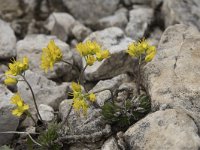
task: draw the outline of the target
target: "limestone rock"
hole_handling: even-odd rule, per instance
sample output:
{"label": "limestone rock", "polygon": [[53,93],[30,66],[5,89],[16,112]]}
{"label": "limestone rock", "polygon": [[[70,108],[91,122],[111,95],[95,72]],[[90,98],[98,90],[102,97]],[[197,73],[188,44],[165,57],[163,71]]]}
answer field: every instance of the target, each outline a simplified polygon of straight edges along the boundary
{"label": "limestone rock", "polygon": [[153,9],[151,8],[140,7],[136,7],[136,8],[130,11],[129,14],[130,18],[125,30],[126,34],[130,37],[135,40],[139,40],[139,39],[143,38],[144,35],[148,28],[150,24],[153,19]]}
{"label": "limestone rock", "polygon": [[46,47],[49,42],[49,41],[53,39],[63,53],[63,59],[73,64],[72,52],[70,51],[69,46],[65,43],[61,41],[54,36],[48,36],[40,34],[38,35],[27,35],[24,39],[17,42],[17,52],[18,58],[23,58],[21,57],[26,56],[29,58],[30,64],[30,70],[31,70],[37,73],[44,75],[48,78],[58,78],[63,76],[67,76],[68,78],[68,80],[70,80],[72,75],[68,72],[71,72],[72,68],[72,67],[63,62],[59,62],[54,65],[54,67],[53,71],[48,71],[50,72],[46,73],[40,68],[41,60],[42,48]]}
{"label": "limestone rock", "polygon": [[0,60],[5,59],[9,59],[16,56],[16,38],[12,29],[8,23],[2,20],[0,20]]}
{"label": "limestone rock", "polygon": [[47,121],[48,122],[53,121],[54,117],[54,112],[53,108],[47,105],[43,104],[42,104],[40,105],[39,106],[39,111],[42,118],[42,120]]}
{"label": "limestone rock", "polygon": [[[86,80],[92,81],[93,80],[98,80],[110,78],[123,73],[128,72],[133,72],[134,68],[136,62],[126,53],[128,46],[132,41],[131,39],[126,37],[121,29],[116,27],[112,27],[103,30],[94,32],[85,39],[89,39],[98,43],[105,49],[107,49],[110,51],[111,55],[112,56],[107,59],[100,62],[95,62],[93,66],[90,66],[86,68],[85,72],[85,76]],[[83,64],[85,63],[83,60]]]}
{"label": "limestone rock", "polygon": [[[32,72],[28,70],[27,72],[26,70],[26,78],[27,80],[30,84],[31,85],[35,95],[38,106],[41,104],[49,105],[50,106],[54,108],[54,110],[58,110],[58,107],[61,101],[67,98],[68,85],[64,83],[60,85],[56,85],[56,83],[50,80],[49,80],[45,77],[38,74]],[[36,110],[34,108],[32,95],[30,90],[25,82],[18,82],[17,87],[18,85],[18,91],[26,103],[30,104],[32,110]]]}
{"label": "limestone rock", "polygon": [[117,144],[117,140],[113,137],[110,137],[109,139],[105,141],[105,142],[101,148],[101,150],[120,150]]}
{"label": "limestone rock", "polygon": [[198,0],[192,0],[188,1],[182,0],[164,0],[163,3],[162,10],[163,16],[165,20],[165,26],[173,25],[178,23],[182,23],[187,25],[191,25],[196,26],[200,31],[200,1]]}
{"label": "limestone rock", "polygon": [[[12,104],[11,103],[10,99],[13,95],[4,85],[0,84],[0,92],[1,90],[0,97],[0,128],[0,132],[12,131],[16,131],[17,128],[19,123],[19,118],[16,117],[12,115],[11,111],[14,109],[14,105]],[[0,134],[0,146],[5,145],[3,144],[8,144],[10,143],[12,138],[14,134]]]}
{"label": "limestone rock", "polygon": [[169,110],[162,111],[158,111],[149,115],[132,126],[126,131],[124,135],[125,141],[128,145],[128,149],[141,150],[153,149],[154,150],[166,150],[170,149],[183,150],[183,149],[198,150],[200,147],[200,138],[198,135],[198,129],[193,119],[185,113],[177,111],[174,109],[167,109]]}

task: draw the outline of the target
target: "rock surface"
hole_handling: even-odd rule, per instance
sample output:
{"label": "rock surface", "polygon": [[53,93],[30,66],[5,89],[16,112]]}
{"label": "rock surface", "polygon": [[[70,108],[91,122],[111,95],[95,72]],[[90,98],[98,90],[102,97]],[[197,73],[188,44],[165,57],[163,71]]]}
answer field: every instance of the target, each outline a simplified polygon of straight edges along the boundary
{"label": "rock surface", "polygon": [[43,121],[47,121],[48,122],[53,121],[54,117],[54,112],[53,108],[47,105],[42,104],[40,105],[39,106],[39,111]]}
{"label": "rock surface", "polygon": [[16,43],[16,38],[12,29],[8,23],[2,20],[0,20],[0,60],[5,59],[9,59],[16,56],[16,47],[15,49]]}
{"label": "rock surface", "polygon": [[101,62],[95,62],[93,66],[90,66],[86,68],[85,72],[85,76],[86,80],[92,81],[93,80],[98,80],[110,78],[123,73],[128,72],[133,72],[134,66],[135,66],[135,62],[126,52],[128,46],[132,41],[131,39],[126,37],[121,29],[116,27],[112,27],[100,31],[94,32],[85,39],[89,39],[98,42],[104,48],[109,50],[111,54],[110,58],[106,59]]}
{"label": "rock surface", "polygon": [[173,109],[167,109],[169,110],[162,111],[158,111],[149,115],[132,126],[126,131],[124,135],[125,141],[127,143],[128,149],[141,150],[153,149],[154,150],[166,150],[170,149],[179,150],[187,149],[194,150],[198,150],[200,147],[200,138],[198,135],[198,129],[194,121],[191,117],[186,114],[182,112],[177,111]]}
{"label": "rock surface", "polygon": [[101,150],[120,150],[117,144],[117,140],[113,137],[110,137],[109,139],[105,141],[105,142],[101,148]]}
{"label": "rock surface", "polygon": [[[200,96],[199,92],[200,70],[199,72],[200,62],[200,56],[199,52],[200,46],[200,35],[198,31],[194,28],[183,25],[173,25],[175,26],[168,27],[162,36],[158,48],[158,53],[155,59],[151,62],[145,66],[143,74],[144,76],[144,85],[146,86],[147,90],[151,97],[152,107],[153,110],[157,110],[160,106],[165,105],[173,108],[176,107],[182,108],[192,113],[196,116],[199,116],[199,111],[200,105],[199,100]],[[199,118],[195,121],[199,123]]]}
{"label": "rock surface", "polygon": [[[12,115],[11,111],[14,109],[14,105],[12,104],[11,103],[10,99],[13,95],[4,85],[0,84],[0,92],[1,90],[0,97],[0,132],[12,131],[16,131],[17,128],[19,123],[19,118],[16,117]],[[14,134],[4,134],[0,133],[0,146],[11,143],[11,140]]]}
{"label": "rock surface", "polygon": [[178,23],[182,23],[187,25],[191,25],[196,26],[200,31],[200,8],[200,1],[198,0],[192,0],[188,1],[182,0],[164,0],[163,3],[162,9],[164,20],[165,18],[165,26],[173,25]]}
{"label": "rock surface", "polygon": [[147,30],[149,26],[153,19],[153,9],[151,8],[140,7],[136,7],[136,8],[130,11],[129,14],[130,18],[125,30],[126,34],[130,37],[135,40],[138,40],[144,37],[145,33]]}
{"label": "rock surface", "polygon": [[[114,13],[118,6],[119,2],[119,0],[94,0],[96,1],[90,0],[75,0],[77,1],[71,0],[63,0],[64,5],[67,7],[72,15],[79,20],[88,24],[92,24],[98,21],[98,19],[102,18],[103,17],[111,15],[113,13]],[[81,5],[81,10],[80,8]]]}
{"label": "rock surface", "polygon": [[40,68],[41,60],[42,48],[46,47],[49,42],[49,41],[53,39],[63,53],[63,59],[73,64],[72,52],[70,50],[68,44],[65,43],[61,41],[54,36],[48,36],[40,34],[38,35],[29,35],[24,38],[24,39],[17,42],[17,52],[18,58],[22,58],[22,57],[26,56],[29,58],[30,64],[30,70],[31,70],[37,73],[44,75],[49,78],[58,78],[63,76],[67,76],[69,81],[71,79],[73,75],[68,73],[72,71],[72,67],[63,62],[56,63],[54,66],[54,67],[53,71],[48,71],[50,72],[46,73]]}
{"label": "rock surface", "polygon": [[[60,85],[56,85],[56,83],[52,81],[47,79],[47,78],[36,73],[34,73],[28,70],[27,72],[26,70],[26,78],[28,82],[29,82],[34,92],[38,106],[41,104],[45,104],[50,106],[54,108],[54,110],[58,110],[58,107],[61,101],[67,98],[68,85],[64,83]],[[30,90],[25,82],[18,82],[17,87],[18,85],[18,91],[26,103],[30,104],[31,108],[31,109],[35,110],[34,107],[33,102],[33,98]]]}

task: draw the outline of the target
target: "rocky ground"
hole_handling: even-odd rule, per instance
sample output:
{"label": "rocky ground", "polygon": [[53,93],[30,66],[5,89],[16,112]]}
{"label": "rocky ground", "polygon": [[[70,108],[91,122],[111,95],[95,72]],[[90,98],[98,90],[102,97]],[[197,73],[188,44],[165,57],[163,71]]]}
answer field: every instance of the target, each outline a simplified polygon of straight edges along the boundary
{"label": "rocky ground", "polygon": [[[200,49],[200,0],[0,0],[0,119],[0,132],[7,131],[19,131],[24,130],[31,131],[32,121],[24,118],[20,119],[12,116],[10,112],[13,108],[13,105],[9,103],[11,96],[17,91],[21,94],[25,101],[31,105],[33,101],[29,90],[25,84],[20,82],[14,87],[6,87],[3,83],[4,77],[3,75],[11,58],[19,58],[26,56],[30,58],[30,70],[27,71],[26,75],[32,86],[39,104],[39,109],[44,120],[50,122],[58,115],[61,121],[67,114],[70,108],[71,101],[67,94],[70,90],[70,82],[77,79],[78,75],[74,69],[61,62],[55,65],[54,70],[45,74],[39,67],[42,48],[46,46],[50,39],[54,39],[56,43],[62,50],[64,55],[64,59],[81,69],[83,66],[82,60],[75,50],[75,45],[79,42],[89,39],[94,40],[101,44],[104,48],[109,49],[111,56],[107,61],[103,61],[87,68],[85,72],[86,85],[88,90],[95,91],[105,88],[109,88],[115,91],[124,88],[132,89],[133,94],[136,90],[134,76],[136,64],[135,61],[125,53],[126,48],[133,40],[137,41],[145,37],[149,42],[157,47],[157,54],[153,61],[144,66],[142,70],[142,83],[147,93],[151,99],[151,112],[143,118],[124,130],[113,132],[112,126],[106,123],[103,119],[99,109],[91,108],[87,118],[77,118],[74,112],[70,113],[69,122],[72,126],[71,133],[67,133],[66,140],[68,141],[67,146],[70,150],[126,150],[167,150],[171,149],[176,150],[196,150],[200,149]],[[14,141],[20,138],[22,142],[24,137],[11,134],[0,134],[0,145],[10,144],[16,148],[20,143]],[[97,103],[102,107],[107,99],[111,97],[108,91],[104,91],[97,94]]]}

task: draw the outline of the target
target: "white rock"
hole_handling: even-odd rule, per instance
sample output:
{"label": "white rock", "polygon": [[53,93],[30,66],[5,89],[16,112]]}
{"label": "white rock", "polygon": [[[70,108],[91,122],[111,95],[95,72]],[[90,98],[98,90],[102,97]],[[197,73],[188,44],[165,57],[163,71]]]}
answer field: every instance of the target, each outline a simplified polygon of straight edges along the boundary
{"label": "white rock", "polygon": [[54,67],[53,71],[48,71],[50,72],[46,73],[40,68],[41,60],[42,48],[46,47],[49,42],[52,38],[61,50],[63,54],[63,59],[73,64],[72,52],[70,51],[69,46],[65,43],[61,41],[54,36],[48,36],[40,34],[38,35],[28,35],[22,40],[17,42],[17,57],[20,58],[26,56],[29,58],[30,64],[30,70],[35,71],[33,72],[39,73],[46,76],[48,78],[58,78],[63,76],[67,76],[68,78],[68,80],[70,80],[72,75],[71,74],[72,67],[62,62],[59,62],[54,65]]}
{"label": "white rock", "polygon": [[[27,72],[26,70],[26,78],[27,80],[30,84],[34,92],[38,106],[41,104],[45,104],[50,106],[54,108],[54,110],[58,110],[58,107],[61,101],[67,98],[68,86],[67,84],[56,85],[56,83],[50,80],[49,80],[45,77],[38,74],[32,72],[28,70]],[[34,108],[33,98],[30,90],[25,82],[18,82],[17,87],[18,85],[18,91],[24,100],[25,102],[29,104],[32,110],[36,110]]]}
{"label": "white rock", "polygon": [[197,150],[200,146],[200,138],[198,135],[198,129],[193,119],[185,113],[177,111],[173,109],[167,109],[169,110],[162,111],[158,111],[149,115],[132,126],[126,131],[124,135],[125,141],[128,145],[129,149],[140,150],[148,149],[157,150],[181,150],[185,149],[192,150]]}
{"label": "white rock", "polygon": [[114,13],[118,6],[119,2],[119,0],[94,0],[96,1],[90,0],[63,0],[64,5],[68,8],[70,13],[76,18],[81,21],[85,22],[86,23],[92,24],[98,21],[98,19],[102,18],[103,17],[111,15],[113,13]]}
{"label": "white rock", "polygon": [[117,144],[117,142],[115,138],[114,137],[110,137],[109,139],[105,141],[105,142],[101,148],[101,150],[120,150]]}
{"label": "white rock", "polygon": [[[126,53],[128,46],[132,41],[131,39],[126,37],[121,29],[116,27],[111,27],[113,28],[108,28],[103,30],[94,32],[85,39],[89,39],[98,43],[105,49],[107,49],[110,51],[111,55],[108,59],[104,60],[101,62],[95,62],[93,66],[88,66],[86,70],[85,71],[85,76],[86,80],[98,80],[110,78],[123,73],[128,72],[128,71],[133,72],[134,68],[136,62]],[[85,63],[84,60],[83,63]]]}
{"label": "white rock", "polygon": [[3,21],[4,20],[0,20],[0,59],[8,59],[16,56],[16,38],[12,29],[8,23]]}
{"label": "white rock", "polygon": [[198,0],[192,0],[188,1],[182,0],[164,0],[163,2],[162,11],[165,22],[165,26],[173,25],[178,23],[182,23],[187,25],[191,25],[196,26],[200,31],[200,1]]}
{"label": "white rock", "polygon": [[139,39],[143,38],[144,35],[148,28],[150,24],[153,19],[153,9],[151,8],[140,7],[136,7],[136,8],[130,11],[129,14],[130,17],[129,22],[126,27],[125,31],[128,36],[135,40],[139,40]]}
{"label": "white rock", "polygon": [[53,120],[54,118],[54,112],[53,108],[47,105],[43,104],[39,105],[39,112],[43,121],[45,121],[49,122]]}
{"label": "white rock", "polygon": [[[19,118],[16,117],[11,114],[11,112],[14,108],[14,106],[15,105],[11,104],[11,100],[10,100],[13,95],[4,85],[0,84],[0,117],[0,132],[12,131],[16,131],[17,128],[19,123]],[[0,146],[5,145],[3,144],[8,144],[10,143],[12,138],[14,134],[4,134],[0,133]]]}

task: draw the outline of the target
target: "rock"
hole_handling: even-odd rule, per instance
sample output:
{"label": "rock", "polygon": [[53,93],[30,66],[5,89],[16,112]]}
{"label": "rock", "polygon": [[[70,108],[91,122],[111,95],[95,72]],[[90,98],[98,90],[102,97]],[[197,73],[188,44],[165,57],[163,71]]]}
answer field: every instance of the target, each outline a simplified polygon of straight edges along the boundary
{"label": "rock", "polygon": [[101,148],[101,150],[120,150],[117,144],[117,140],[113,137],[110,137],[109,139],[105,141],[105,142]]}
{"label": "rock", "polygon": [[[175,25],[167,28],[163,34],[160,41],[158,48],[158,52],[154,60],[147,64],[142,72],[143,78],[143,83],[145,87],[151,98],[152,108],[153,110],[157,110],[161,106],[164,104],[171,108],[180,108],[192,113],[194,118],[199,116],[199,111],[200,105],[199,100],[200,96],[199,92],[200,76],[199,77],[200,71],[199,72],[200,62],[200,56],[199,52],[200,46],[200,35],[196,28],[194,28],[184,25]],[[196,123],[200,123],[199,119],[195,119]]]}
{"label": "rock", "polygon": [[75,20],[70,14],[66,13],[62,13],[58,12],[60,13],[54,12],[56,13],[52,13],[47,20],[47,24],[45,26],[51,33],[52,35],[56,35],[59,39],[63,41],[67,41],[68,37],[70,36],[72,31],[71,31],[73,27],[75,24]]}
{"label": "rock", "polygon": [[136,8],[130,11],[129,14],[130,18],[125,30],[126,34],[130,37],[135,40],[138,40],[144,37],[145,36],[145,32],[147,31],[149,26],[151,23],[153,19],[153,9],[151,8],[140,7],[136,7]]}
{"label": "rock", "polygon": [[[13,95],[4,85],[0,84],[0,92],[1,90],[0,97],[0,128],[0,132],[12,131],[16,131],[17,128],[19,123],[19,118],[16,117],[12,115],[11,111],[14,109],[14,105],[13,104],[12,105],[10,100]],[[11,143],[11,140],[14,134],[4,134],[0,133],[0,146]]]}
{"label": "rock", "polygon": [[187,149],[194,150],[198,150],[200,147],[200,138],[198,135],[198,129],[193,119],[185,113],[177,111],[174,109],[167,109],[169,110],[162,111],[158,111],[149,115],[132,126],[126,131],[124,135],[125,141],[128,145],[128,149],[141,150],[146,149],[161,150],[166,150],[170,149],[179,150]]}
{"label": "rock", "polygon": [[62,50],[63,54],[63,59],[73,64],[72,52],[70,51],[69,46],[65,43],[59,40],[54,36],[48,36],[40,34],[38,35],[27,35],[24,39],[17,42],[17,52],[18,58],[22,58],[22,57],[26,56],[29,58],[30,64],[30,70],[31,70],[42,75],[44,75],[48,78],[58,78],[66,75],[69,81],[71,79],[73,75],[69,73],[72,69],[72,67],[63,62],[59,62],[54,65],[54,67],[53,71],[48,71],[50,72],[46,73],[40,68],[41,60],[42,48],[46,47],[49,42],[49,41],[53,39],[58,47]]}
{"label": "rock", "polygon": [[71,0],[63,0],[64,5],[67,7],[70,13],[71,14],[80,21],[89,24],[93,24],[99,20],[99,19],[103,17],[108,16],[114,13],[118,6],[119,2],[119,0],[95,0],[97,1],[89,0],[75,0],[77,1]]}
{"label": "rock", "polygon": [[13,3],[13,0],[0,0],[0,5],[1,3],[0,8],[0,13],[2,13],[3,19],[9,20],[13,20],[15,18],[20,17],[18,16],[22,15],[22,11],[20,7],[20,0],[15,0]]}
{"label": "rock", "polygon": [[4,65],[5,64],[0,64],[0,84],[4,84],[5,76],[4,74],[7,69],[8,71],[8,66]]}
{"label": "rock", "polygon": [[54,112],[53,108],[47,105],[43,104],[39,105],[39,111],[43,121],[45,121],[49,122],[53,121],[54,117]]}
{"label": "rock", "polygon": [[[98,81],[98,80],[110,78],[123,73],[128,72],[133,72],[134,68],[136,62],[126,53],[128,46],[132,41],[131,39],[126,37],[121,29],[116,27],[111,27],[113,28],[108,28],[103,30],[94,32],[85,39],[95,41],[101,45],[104,49],[108,49],[111,53],[111,57],[101,62],[95,62],[93,66],[90,66],[86,68],[85,73],[85,79],[89,81],[94,81],[92,80]],[[83,63],[85,63],[84,60]]]}
{"label": "rock", "polygon": [[102,107],[104,105],[105,101],[109,100],[111,97],[112,96],[110,91],[108,90],[103,90],[105,89],[109,89],[113,92],[115,92],[121,84],[125,82],[129,82],[130,81],[130,77],[128,75],[124,74],[120,75],[119,75],[111,79],[100,81],[94,86],[92,90],[90,90],[90,92],[94,92],[101,91],[101,92],[96,93],[96,101],[98,105]]}
{"label": "rock", "polygon": [[82,41],[91,33],[91,29],[88,28],[79,22],[76,22],[76,23],[73,28],[72,31],[72,33],[74,36],[78,41]]}
{"label": "rock", "polygon": [[16,43],[16,38],[12,29],[8,23],[3,21],[4,20],[0,20],[0,60],[5,59],[9,59],[16,56],[16,47],[15,49]]}
{"label": "rock", "polygon": [[158,45],[163,32],[162,33],[161,29],[157,28],[155,28],[151,33],[147,40],[150,44],[156,46],[157,48]]}
{"label": "rock", "polygon": [[163,2],[162,11],[165,22],[165,26],[173,25],[178,23],[182,23],[187,25],[191,25],[196,26],[200,31],[200,1],[198,0],[192,0],[188,1],[182,0],[175,0],[177,1],[171,0],[164,0]]}
{"label": "rock", "polygon": [[[45,77],[35,73],[28,70],[27,72],[26,70],[26,78],[27,80],[30,84],[34,92],[38,106],[41,104],[49,105],[49,106],[53,107],[54,110],[58,110],[58,107],[61,101],[67,98],[68,85],[66,84],[56,85],[56,83],[50,80],[49,80]],[[17,87],[18,85],[18,91],[23,99],[24,99],[24,101],[30,105],[32,110],[34,111],[35,110],[34,107],[32,95],[30,90],[25,82],[18,82]]]}
{"label": "rock", "polygon": [[[127,5],[140,4],[145,5],[143,4],[148,5],[149,5],[151,1],[151,0],[123,0],[124,4]],[[155,0],[152,0],[153,1]]]}
{"label": "rock", "polygon": [[118,11],[116,11],[114,15],[105,17],[100,19],[97,24],[98,28],[97,26],[98,29],[102,29],[115,26],[116,27],[118,27],[122,29],[126,29],[125,28],[128,22],[127,13],[127,9],[123,8],[119,9]]}
{"label": "rock", "polygon": [[[82,143],[82,144],[86,142],[88,144],[91,146],[93,145],[90,144],[96,144],[94,146],[96,146],[100,144],[102,140],[103,137],[108,137],[111,133],[111,129],[110,125],[106,125],[106,124],[101,115],[101,109],[95,109],[91,107],[88,111],[87,117],[81,115],[79,116],[75,113],[73,109],[72,110],[68,118],[68,127],[70,127],[70,130],[66,131],[66,135],[60,138],[62,142],[74,144],[75,143],[79,144]],[[66,117],[70,109],[72,102],[72,100],[66,100],[62,102],[59,107],[59,113],[61,117],[62,121]],[[94,147],[92,148],[95,149]]]}

